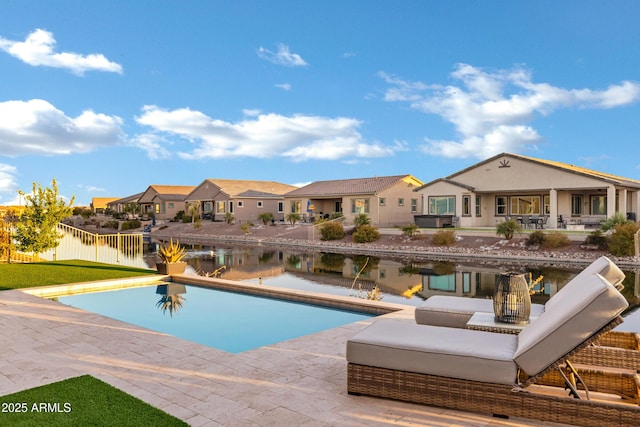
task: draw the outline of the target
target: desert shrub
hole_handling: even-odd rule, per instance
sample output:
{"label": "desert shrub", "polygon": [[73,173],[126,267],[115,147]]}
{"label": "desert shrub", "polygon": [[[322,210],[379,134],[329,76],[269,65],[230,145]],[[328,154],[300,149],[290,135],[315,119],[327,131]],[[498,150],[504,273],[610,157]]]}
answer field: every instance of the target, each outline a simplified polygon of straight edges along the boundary
{"label": "desert shrub", "polygon": [[537,231],[531,232],[524,243],[528,246],[541,246],[543,243],[545,239],[545,233],[542,231]]}
{"label": "desert shrub", "polygon": [[354,217],[353,222],[356,228],[359,228],[364,225],[370,225],[371,221],[369,217],[365,214],[359,214]]}
{"label": "desert shrub", "polygon": [[117,230],[119,227],[119,221],[117,220],[108,220],[110,221],[106,221],[102,226],[104,228],[108,228]]}
{"label": "desert shrub", "polygon": [[568,246],[572,243],[566,234],[557,231],[555,232],[551,232],[545,235],[542,245],[543,248],[558,248]]}
{"label": "desert shrub", "polygon": [[122,231],[139,228],[141,227],[141,221],[139,220],[131,220],[129,221],[124,221],[121,226],[121,231]]}
{"label": "desert shrub", "polygon": [[419,228],[416,224],[409,223],[401,227],[401,228],[403,235],[410,237],[414,237],[416,234],[420,233]]}
{"label": "desert shrub", "polygon": [[329,219],[335,219],[343,217],[345,215],[341,212],[334,212],[330,214]]}
{"label": "desert shrub", "polygon": [[511,240],[517,232],[518,234],[523,230],[519,222],[513,219],[509,220],[503,221],[496,225],[496,235],[502,235],[507,240]]}
{"label": "desert shrub", "polygon": [[192,218],[186,217],[185,212],[184,210],[181,210],[177,212],[173,219],[174,222],[189,222],[191,219]]}
{"label": "desert shrub", "polygon": [[248,234],[252,225],[253,225],[252,223],[247,221],[248,222],[246,222],[240,226],[241,231],[245,234]]}
{"label": "desert shrub", "polygon": [[225,214],[224,219],[227,224],[231,224],[234,222],[235,218],[233,214],[229,212],[228,212],[226,213]]}
{"label": "desert shrub", "polygon": [[607,241],[607,237],[603,234],[601,230],[595,230],[588,235],[584,243],[588,245],[592,245],[597,246],[600,248],[606,248],[608,244]]}
{"label": "desert shrub", "polygon": [[353,241],[357,243],[363,243],[374,242],[380,238],[380,234],[377,229],[377,228],[367,224],[362,225],[355,230],[353,234]]}
{"label": "desert shrub", "polygon": [[344,227],[341,223],[333,222],[325,222],[320,228],[321,240],[325,241],[332,240],[340,240],[345,237],[345,232]]}
{"label": "desert shrub", "polygon": [[441,246],[449,246],[455,243],[456,239],[455,231],[451,230],[440,230],[433,234],[432,239],[433,244]]}
{"label": "desert shrub", "polygon": [[640,228],[640,224],[633,222],[626,222],[621,224],[616,225],[612,234],[610,235],[608,244],[610,253],[616,256],[635,256],[634,235]]}
{"label": "desert shrub", "polygon": [[600,230],[605,231],[614,230],[616,226],[620,224],[624,224],[630,222],[623,213],[617,212],[612,216],[608,218],[600,225]]}

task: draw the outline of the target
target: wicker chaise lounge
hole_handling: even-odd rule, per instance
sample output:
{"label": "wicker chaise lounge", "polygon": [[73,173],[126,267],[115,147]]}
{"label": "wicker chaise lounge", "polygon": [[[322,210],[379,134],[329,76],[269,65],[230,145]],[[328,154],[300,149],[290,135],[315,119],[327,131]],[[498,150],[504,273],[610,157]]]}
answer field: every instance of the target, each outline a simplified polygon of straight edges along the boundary
{"label": "wicker chaise lounge", "polygon": [[[486,299],[436,295],[431,297],[417,307],[415,311],[415,321],[420,324],[461,328],[465,328],[474,313],[493,313],[493,303],[492,299]],[[601,336],[596,346],[589,346],[572,358],[576,363],[580,363],[626,369],[640,370],[640,337],[639,333],[614,330]],[[624,273],[607,257],[602,256],[589,265],[544,304],[532,304],[531,315],[535,318],[541,315],[547,308],[557,304],[566,304],[567,291],[576,286],[579,287],[583,278],[594,273],[599,273],[618,289],[622,289],[622,283],[625,277]]]}
{"label": "wicker chaise lounge", "polygon": [[[640,426],[640,406],[625,403],[620,399],[613,401],[586,400],[584,391],[578,390],[572,382],[567,358],[622,321],[620,315],[628,305],[618,290],[598,273],[581,278],[581,286],[566,290],[570,303],[548,307],[540,317],[518,335],[419,324],[403,319],[380,318],[347,342],[348,377],[347,386],[349,394],[360,394],[401,400],[454,409],[520,417],[585,426]],[[536,380],[552,369],[557,371],[568,379],[569,394],[561,387],[547,387],[536,385]]]}

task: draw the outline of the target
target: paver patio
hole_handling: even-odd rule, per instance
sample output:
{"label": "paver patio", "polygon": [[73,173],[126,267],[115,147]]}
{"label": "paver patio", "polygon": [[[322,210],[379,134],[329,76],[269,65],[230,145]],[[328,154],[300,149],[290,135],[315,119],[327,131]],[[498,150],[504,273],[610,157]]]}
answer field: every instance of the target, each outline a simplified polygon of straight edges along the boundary
{"label": "paver patio", "polygon": [[[526,426],[557,425],[530,420],[514,419],[505,420],[485,415],[460,412],[361,396],[351,396],[346,393],[345,342],[370,322],[363,321],[239,354],[232,354],[23,293],[17,290],[0,292],[0,394],[6,394],[84,374],[90,374],[195,426],[278,426],[285,425],[308,426]],[[411,310],[389,316],[413,316]]]}

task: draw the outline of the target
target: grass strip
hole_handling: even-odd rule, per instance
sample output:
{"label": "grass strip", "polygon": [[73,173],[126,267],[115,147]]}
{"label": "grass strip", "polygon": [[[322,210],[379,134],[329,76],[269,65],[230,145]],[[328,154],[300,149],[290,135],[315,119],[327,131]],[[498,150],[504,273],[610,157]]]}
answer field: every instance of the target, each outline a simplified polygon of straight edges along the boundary
{"label": "grass strip", "polygon": [[0,397],[0,425],[15,426],[46,426],[50,427],[79,426],[187,426],[185,422],[158,409],[90,375],[85,375]]}
{"label": "grass strip", "polygon": [[155,270],[144,269],[78,260],[58,261],[32,263],[0,264],[0,290],[15,289],[91,281],[122,278],[154,274]]}

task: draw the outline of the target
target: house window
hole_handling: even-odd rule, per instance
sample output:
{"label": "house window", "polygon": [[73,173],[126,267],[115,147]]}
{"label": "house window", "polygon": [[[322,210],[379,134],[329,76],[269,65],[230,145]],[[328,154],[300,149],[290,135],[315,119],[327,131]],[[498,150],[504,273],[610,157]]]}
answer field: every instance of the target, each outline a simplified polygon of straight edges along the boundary
{"label": "house window", "polygon": [[571,198],[571,215],[573,216],[577,216],[582,215],[583,211],[583,196],[581,195],[577,195],[573,194]]}
{"label": "house window", "polygon": [[602,195],[603,196],[590,196],[590,215],[607,215],[607,200],[606,196]]}
{"label": "house window", "polygon": [[496,196],[495,200],[496,202],[496,215],[505,216],[507,215],[507,197],[505,196]]}
{"label": "house window", "polygon": [[412,198],[411,201],[411,212],[413,213],[417,213],[418,207],[418,199]]}
{"label": "house window", "polygon": [[429,211],[429,215],[455,215],[455,196],[442,196],[438,197],[428,197]]}
{"label": "house window", "polygon": [[237,207],[239,208],[243,208],[244,206],[244,202],[239,200],[240,201],[235,202],[237,203]]}
{"label": "house window", "polygon": [[386,204],[386,198],[382,197],[380,198],[379,199],[379,205],[381,206],[385,206]]}
{"label": "house window", "polygon": [[543,195],[544,214],[545,215],[550,215],[550,197],[549,195],[545,195],[544,197]]}
{"label": "house window", "polygon": [[398,198],[398,205],[399,207],[403,207],[404,205],[404,198]]}
{"label": "house window", "polygon": [[369,214],[369,199],[367,198],[363,198],[361,199],[351,199],[351,213],[354,214]]}
{"label": "house window", "polygon": [[510,213],[513,215],[541,215],[540,196],[535,196],[517,195],[515,196],[511,196],[511,209]]}
{"label": "house window", "polygon": [[471,273],[469,272],[462,272],[463,292],[464,293],[470,293],[471,291]]}
{"label": "house window", "polygon": [[226,205],[224,201],[220,201],[216,202],[216,212],[219,213],[225,213],[226,211]]}
{"label": "house window", "polygon": [[280,201],[278,203],[278,211],[279,213],[284,212],[284,202]]}
{"label": "house window", "polygon": [[455,277],[455,273],[451,274],[445,275],[425,275],[424,278],[427,283],[426,289],[433,290],[443,291],[448,292],[455,292],[456,288]]}
{"label": "house window", "polygon": [[257,201],[257,208],[263,208],[263,201]]}
{"label": "house window", "polygon": [[467,195],[463,195],[462,198],[462,215],[465,216],[471,216],[471,196]]}
{"label": "house window", "polygon": [[301,202],[299,201],[291,201],[291,213],[301,213]]}
{"label": "house window", "polygon": [[475,199],[475,209],[476,217],[480,217],[481,215],[481,198],[480,196],[476,196]]}
{"label": "house window", "polygon": [[168,207],[169,209],[173,209],[174,207],[174,203],[172,202],[168,202]]}
{"label": "house window", "polygon": [[156,214],[160,213],[160,204],[155,204],[155,212]]}

